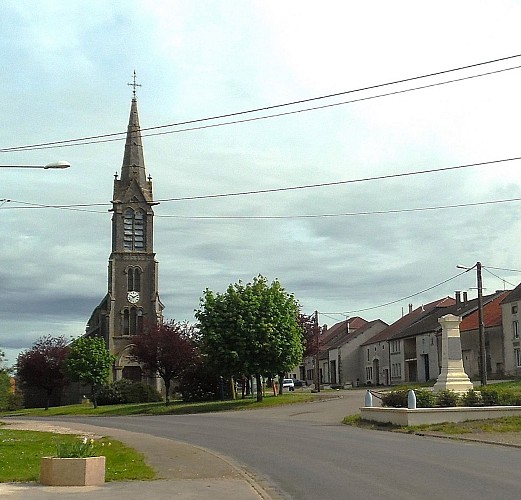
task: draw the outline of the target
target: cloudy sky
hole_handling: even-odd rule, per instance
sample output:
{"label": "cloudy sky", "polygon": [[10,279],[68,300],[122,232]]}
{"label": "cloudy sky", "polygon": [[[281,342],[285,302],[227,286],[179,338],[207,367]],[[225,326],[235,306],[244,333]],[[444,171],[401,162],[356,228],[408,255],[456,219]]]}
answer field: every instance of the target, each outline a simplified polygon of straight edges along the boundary
{"label": "cloudy sky", "polygon": [[[120,140],[46,149],[27,148],[13,152],[10,148],[126,131],[130,107],[132,72],[137,71],[137,92],[141,126],[147,128],[265,108],[254,113],[143,132],[146,169],[153,179],[155,199],[204,198],[161,202],[155,209],[155,249],[160,266],[160,291],[167,319],[192,320],[204,288],[223,292],[229,283],[263,274],[296,295],[305,313],[320,312],[320,322],[331,324],[349,315],[394,322],[411,303],[417,306],[463,289],[475,297],[476,273],[463,273],[455,267],[483,262],[485,293],[514,286],[521,280],[519,256],[520,202],[521,183],[520,160],[447,170],[452,167],[521,157],[520,58],[519,33],[521,2],[493,1],[381,2],[281,0],[135,0],[117,1],[3,0],[0,21],[0,48],[3,62],[0,83],[0,165],[39,165],[66,159],[73,165],[67,170],[1,169],[0,182],[1,205],[0,346],[13,364],[17,354],[43,335],[80,336],[91,312],[105,294],[111,231],[109,208],[114,174],[121,169],[124,143]],[[203,198],[210,195],[317,185],[322,186],[247,195]],[[35,208],[31,205],[67,205],[90,204],[82,209]],[[505,58],[509,59],[423,78],[417,77]],[[406,174],[439,169],[445,170],[413,175]]]}

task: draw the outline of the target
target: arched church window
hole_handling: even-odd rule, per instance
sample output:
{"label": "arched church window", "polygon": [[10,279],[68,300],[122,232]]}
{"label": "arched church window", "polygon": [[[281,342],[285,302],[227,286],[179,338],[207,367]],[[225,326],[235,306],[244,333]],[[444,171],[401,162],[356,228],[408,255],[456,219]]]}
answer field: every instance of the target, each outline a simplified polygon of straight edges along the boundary
{"label": "arched church window", "polygon": [[130,328],[129,327],[129,310],[127,309],[125,309],[123,313],[123,334],[125,335],[129,335]]}
{"label": "arched church window", "polygon": [[146,222],[145,213],[139,209],[135,211],[128,207],[123,214],[123,228],[124,232],[123,237],[123,245],[125,250],[144,250],[145,246],[145,230]]}
{"label": "arched church window", "polygon": [[143,320],[144,318],[142,309],[134,307],[129,308],[131,309],[125,309],[123,312],[123,335],[137,335],[143,333]]}
{"label": "arched church window", "polygon": [[127,273],[127,291],[141,291],[141,269],[137,267],[129,267]]}

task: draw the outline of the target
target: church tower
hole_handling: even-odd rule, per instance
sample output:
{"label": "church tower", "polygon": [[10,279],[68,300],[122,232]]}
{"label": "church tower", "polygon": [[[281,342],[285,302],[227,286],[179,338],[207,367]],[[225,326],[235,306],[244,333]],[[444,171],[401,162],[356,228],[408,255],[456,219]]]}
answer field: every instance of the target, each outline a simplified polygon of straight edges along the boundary
{"label": "church tower", "polygon": [[87,325],[86,335],[96,335],[104,338],[110,352],[117,357],[113,370],[113,382],[122,378],[138,381],[145,380],[140,365],[128,358],[133,336],[140,334],[147,324],[153,324],[163,321],[162,311],[164,307],[159,298],[158,285],[158,266],[153,248],[153,206],[158,203],[153,201],[151,177],[146,175],[142,142],[135,91],[136,86],[134,74],[134,90],[132,99],[122,166],[120,176],[115,174],[112,203],[112,249],[108,264],[108,293],[93,313]]}

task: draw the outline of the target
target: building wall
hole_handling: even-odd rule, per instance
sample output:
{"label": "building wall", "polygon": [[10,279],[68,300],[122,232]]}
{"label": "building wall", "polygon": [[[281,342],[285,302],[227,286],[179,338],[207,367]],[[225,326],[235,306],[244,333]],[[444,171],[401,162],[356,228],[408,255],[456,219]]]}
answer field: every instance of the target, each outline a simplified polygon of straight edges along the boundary
{"label": "building wall", "polygon": [[437,379],[440,372],[438,357],[436,333],[429,333],[427,334],[416,336],[416,353],[417,375],[416,380],[419,382],[424,382]]}
{"label": "building wall", "polygon": [[503,348],[504,366],[504,373],[508,376],[521,377],[521,331],[518,324],[521,320],[521,301],[516,301],[502,304],[502,313],[503,335],[504,344]]}

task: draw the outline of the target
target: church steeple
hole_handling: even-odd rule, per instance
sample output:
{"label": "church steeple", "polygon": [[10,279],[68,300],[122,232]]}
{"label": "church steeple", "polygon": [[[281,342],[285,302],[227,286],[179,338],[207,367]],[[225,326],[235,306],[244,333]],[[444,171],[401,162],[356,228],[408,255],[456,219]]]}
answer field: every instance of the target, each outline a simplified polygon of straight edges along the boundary
{"label": "church steeple", "polygon": [[146,177],[145,166],[142,142],[137,105],[137,100],[134,96],[132,100],[127,132],[121,175],[121,179],[122,183],[128,185],[131,179],[135,178],[140,186],[144,187],[146,184]]}

